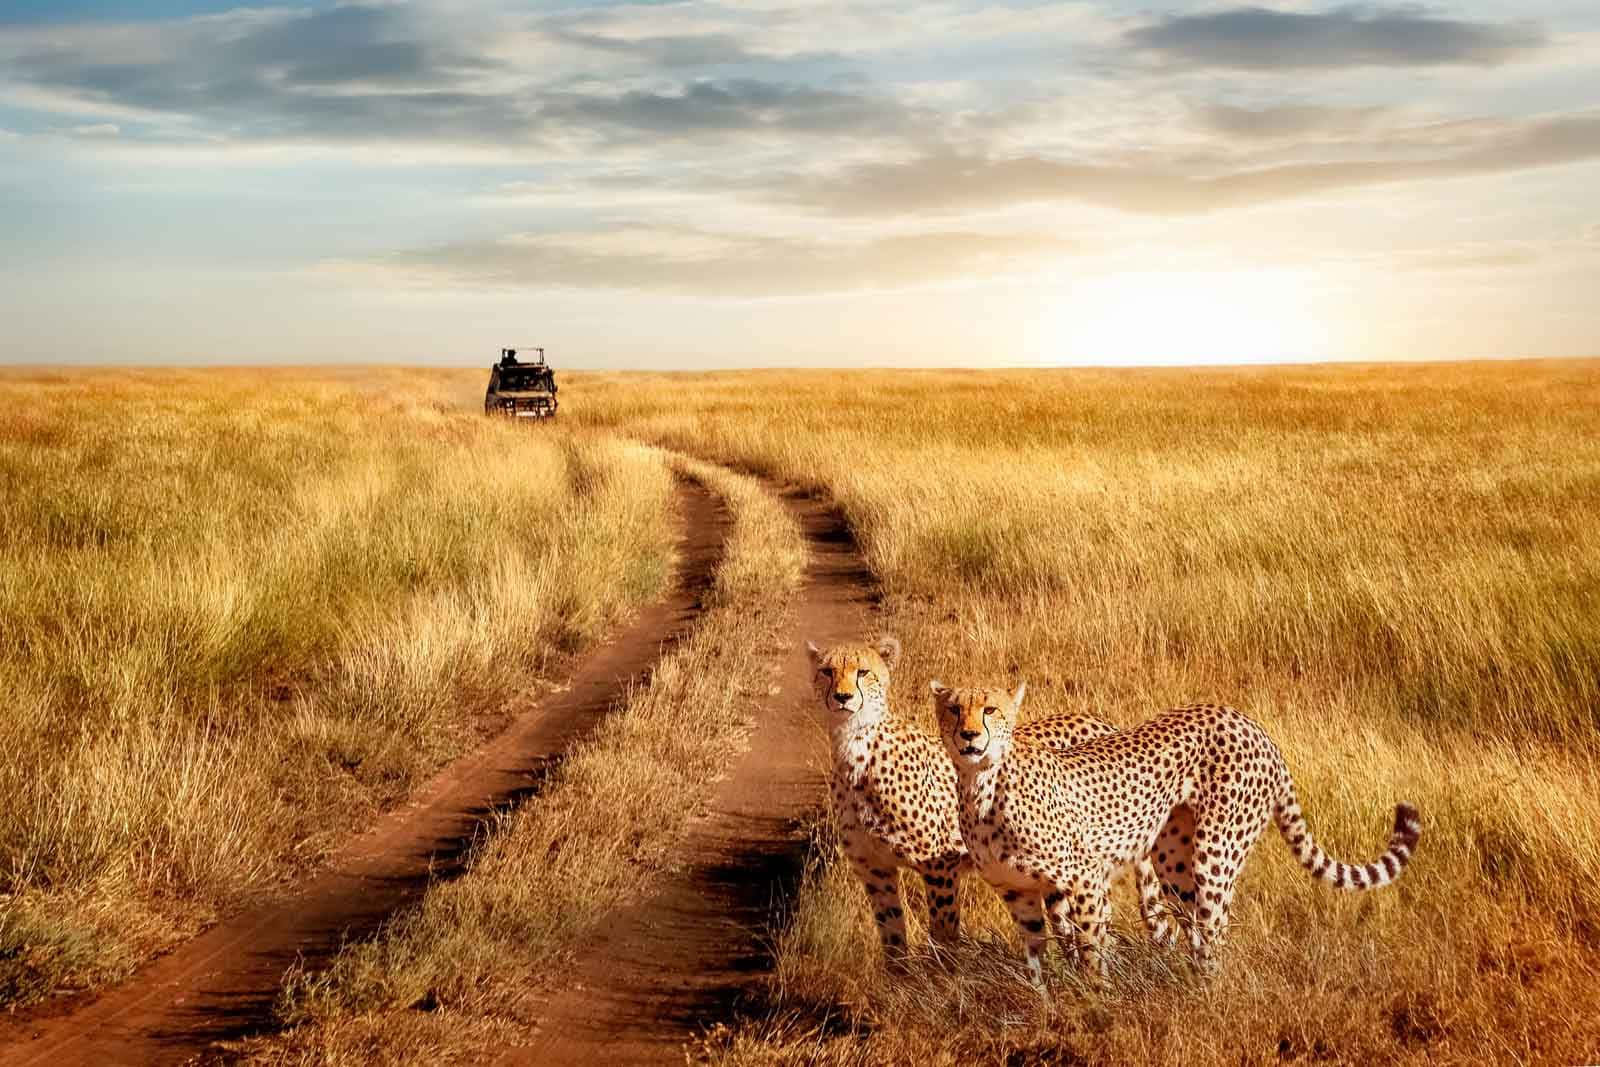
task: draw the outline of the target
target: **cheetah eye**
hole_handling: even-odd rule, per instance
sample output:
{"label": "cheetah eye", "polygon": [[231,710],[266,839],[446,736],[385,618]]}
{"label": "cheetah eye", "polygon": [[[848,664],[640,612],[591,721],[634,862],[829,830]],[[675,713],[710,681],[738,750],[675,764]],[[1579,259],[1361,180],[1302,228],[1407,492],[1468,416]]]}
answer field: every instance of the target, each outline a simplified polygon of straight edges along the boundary
{"label": "cheetah eye", "polygon": [[834,674],[834,669],[831,667],[824,667],[819,669],[819,674],[827,677],[832,678]]}
{"label": "cheetah eye", "polygon": [[998,708],[993,706],[985,706],[982,710],[982,714],[986,717],[998,711]]}
{"label": "cheetah eye", "polygon": [[871,672],[866,669],[861,669],[857,671],[857,676],[858,680],[868,677]]}

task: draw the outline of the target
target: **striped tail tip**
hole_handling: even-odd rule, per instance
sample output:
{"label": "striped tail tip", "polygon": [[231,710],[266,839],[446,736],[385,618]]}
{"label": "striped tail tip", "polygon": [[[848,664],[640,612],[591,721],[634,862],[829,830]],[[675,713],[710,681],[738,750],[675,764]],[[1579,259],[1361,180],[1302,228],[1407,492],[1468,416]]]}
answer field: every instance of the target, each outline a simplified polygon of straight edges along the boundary
{"label": "striped tail tip", "polygon": [[1393,830],[1385,853],[1372,863],[1349,870],[1346,884],[1341,884],[1338,888],[1363,889],[1377,888],[1392,883],[1409,863],[1414,849],[1420,837],[1421,827],[1420,815],[1415,807],[1403,803],[1396,806]]}
{"label": "striped tail tip", "polygon": [[1396,805],[1393,838],[1409,847],[1414,847],[1419,839],[1422,826],[1418,809],[1411,805],[1403,803]]}
{"label": "striped tail tip", "polygon": [[1416,808],[1407,804],[1396,805],[1393,829],[1383,854],[1368,864],[1348,864],[1334,859],[1313,841],[1296,806],[1285,808],[1279,819],[1279,826],[1303,867],[1315,878],[1340,890],[1363,891],[1382,887],[1394,882],[1409,863],[1422,829],[1420,816]]}

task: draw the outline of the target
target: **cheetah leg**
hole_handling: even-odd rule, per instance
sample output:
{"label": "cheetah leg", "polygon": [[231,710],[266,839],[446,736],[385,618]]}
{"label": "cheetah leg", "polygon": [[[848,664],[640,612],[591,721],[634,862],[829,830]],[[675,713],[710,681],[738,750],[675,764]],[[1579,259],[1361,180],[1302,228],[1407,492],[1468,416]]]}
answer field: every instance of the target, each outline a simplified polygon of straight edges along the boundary
{"label": "cheetah leg", "polygon": [[1046,934],[1046,924],[1043,907],[1043,898],[1036,892],[1012,892],[1004,893],[1006,904],[1018,926],[1023,943],[1025,956],[1031,981],[1041,994],[1048,997],[1043,978],[1042,957]]}
{"label": "cheetah leg", "polygon": [[899,889],[897,868],[891,864],[877,865],[864,857],[852,853],[851,858],[853,870],[864,886],[870,898],[886,960],[895,964],[903,958],[906,946],[906,934],[903,908]]}
{"label": "cheetah leg", "polygon": [[1205,976],[1213,976],[1221,969],[1217,955],[1226,942],[1230,910],[1235,884],[1243,858],[1232,843],[1224,844],[1226,838],[1202,824],[1195,832],[1192,870],[1195,889],[1195,901],[1190,933],[1191,947],[1196,965]]}
{"label": "cheetah leg", "polygon": [[[1153,942],[1159,946],[1169,948],[1177,943],[1176,923],[1170,920],[1162,900],[1163,885],[1152,859],[1146,856],[1135,862],[1133,869],[1142,921]],[[1045,896],[1045,908],[1051,920],[1051,928],[1066,961],[1070,964],[1079,961],[1078,946],[1066,893],[1052,892]],[[1102,926],[1109,931],[1109,898],[1107,896]]]}
{"label": "cheetah leg", "polygon": [[1168,919],[1162,904],[1162,884],[1151,858],[1143,857],[1136,862],[1134,871],[1139,897],[1139,907],[1142,920],[1154,943],[1163,947],[1172,947],[1176,942],[1175,929]]}
{"label": "cheetah leg", "polygon": [[1070,883],[1065,897],[1068,921],[1077,945],[1077,955],[1081,970],[1093,978],[1102,980],[1107,973],[1104,949],[1110,911],[1108,887],[1103,881],[1078,879]]}
{"label": "cheetah leg", "polygon": [[1070,915],[1070,908],[1066,893],[1053,891],[1044,896],[1044,907],[1050,919],[1051,930],[1066,962],[1070,965],[1078,962],[1078,946]]}
{"label": "cheetah leg", "polygon": [[962,859],[956,859],[931,865],[924,869],[923,874],[926,885],[929,911],[929,927],[933,941],[938,945],[944,947],[954,946],[959,940],[960,919],[957,886],[958,875],[963,866]]}

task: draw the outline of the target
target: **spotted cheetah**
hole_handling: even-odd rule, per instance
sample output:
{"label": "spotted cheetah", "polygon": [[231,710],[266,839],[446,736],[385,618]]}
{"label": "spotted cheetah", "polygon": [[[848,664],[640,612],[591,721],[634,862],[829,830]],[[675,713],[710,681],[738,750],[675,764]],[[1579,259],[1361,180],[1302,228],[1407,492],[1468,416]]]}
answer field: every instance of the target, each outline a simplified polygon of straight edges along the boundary
{"label": "spotted cheetah", "polygon": [[[1292,779],[1278,748],[1257,724],[1229,706],[1191,705],[1169,711],[1129,730],[1092,739],[1064,752],[1045,748],[1013,728],[1025,690],[951,688],[932,682],[941,735],[960,778],[959,822],[977,870],[1004,897],[1021,930],[1031,977],[1042,990],[1041,952],[1045,929],[1038,893],[1063,897],[1081,962],[1094,975],[1103,975],[1108,883],[1116,870],[1156,849],[1158,861],[1174,870],[1181,883],[1171,888],[1193,907],[1189,935],[1195,960],[1206,974],[1216,971],[1215,952],[1225,939],[1235,882],[1248,853],[1269,820],[1274,820],[1301,864],[1316,878],[1347,891],[1389,885],[1408,864],[1421,830],[1416,809],[1399,804],[1386,852],[1362,867],[1332,860],[1314,841],[1300,810]],[[1192,822],[1168,819],[1177,805],[1184,805]]]}
{"label": "spotted cheetah", "polygon": [[[833,747],[832,798],[852,868],[869,893],[886,956],[895,961],[906,948],[904,913],[898,885],[898,868],[907,867],[919,872],[927,885],[931,932],[936,943],[953,944],[959,933],[957,874],[972,869],[959,830],[955,771],[934,735],[888,712],[889,677],[900,656],[899,641],[886,636],[875,647],[848,645],[822,651],[807,641],[817,694],[828,714]],[[1087,716],[1073,715],[1040,720],[1018,726],[1016,735],[1059,749],[1115,732],[1115,726]],[[1161,888],[1148,857],[1134,863],[1142,914],[1153,940],[1170,945],[1175,933],[1159,907]],[[1069,953],[1077,948],[1066,927],[1060,925],[1062,948]],[[1065,917],[1059,901],[1052,901],[1052,916]]]}

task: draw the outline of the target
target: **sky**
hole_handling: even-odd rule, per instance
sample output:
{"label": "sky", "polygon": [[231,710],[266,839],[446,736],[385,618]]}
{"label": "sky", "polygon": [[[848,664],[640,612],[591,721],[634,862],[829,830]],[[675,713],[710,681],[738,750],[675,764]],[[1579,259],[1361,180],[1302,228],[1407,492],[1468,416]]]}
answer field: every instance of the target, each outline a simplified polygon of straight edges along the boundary
{"label": "sky", "polygon": [[1142,364],[1600,356],[1600,4],[1585,0],[1394,3],[961,0],[674,0],[273,2],[244,7],[214,0],[0,0],[0,362],[305,363],[373,361],[487,366],[501,345],[546,345],[556,366],[653,369],[754,366]]}

